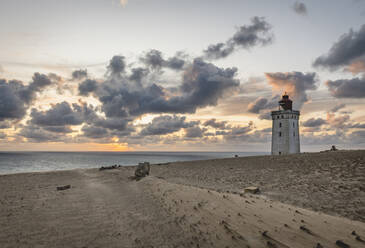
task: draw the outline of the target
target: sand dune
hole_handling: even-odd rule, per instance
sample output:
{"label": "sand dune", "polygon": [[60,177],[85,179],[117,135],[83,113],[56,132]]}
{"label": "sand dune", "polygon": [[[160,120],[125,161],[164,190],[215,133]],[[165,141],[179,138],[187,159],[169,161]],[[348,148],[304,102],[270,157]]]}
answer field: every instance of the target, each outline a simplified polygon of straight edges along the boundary
{"label": "sand dune", "polygon": [[[334,165],[333,156],[339,165],[346,169],[330,170],[323,178],[333,177],[333,183],[321,183],[318,191],[331,191],[327,199],[333,198],[334,206],[343,192],[335,194],[337,184],[349,186],[334,179],[336,175],[339,178],[346,178],[345,182],[357,186],[364,178],[364,151],[341,153],[343,161],[338,159],[340,155],[306,154],[293,156],[245,158],[179,163],[151,167],[151,175],[139,181],[132,181],[127,178],[133,174],[133,168],[121,168],[113,170],[99,171],[95,169],[9,175],[0,176],[0,247],[299,247],[342,247],[335,244],[339,240],[351,247],[365,247],[365,223],[338,216],[333,216],[318,212],[312,211],[311,198],[299,201],[302,195],[290,195],[300,190],[300,186],[293,189],[293,180],[297,180],[299,186],[314,176],[309,172],[299,179],[292,176],[298,174],[296,164],[303,160],[308,163],[309,171],[314,168],[312,161]],[[254,184],[255,177],[262,189],[262,195],[242,194],[243,186]],[[334,207],[334,214],[355,217],[354,204],[349,202],[344,211],[337,211],[338,207]],[[289,159],[294,165],[290,174],[282,164]],[[249,182],[239,183],[239,175],[245,174],[249,177],[253,178]],[[268,185],[259,183],[270,171],[273,179],[268,179]],[[72,188],[57,192],[56,186],[70,184]],[[272,190],[278,177],[276,173],[283,177],[276,185],[289,185]],[[286,202],[295,201],[300,204],[293,206],[276,200],[284,198]],[[364,199],[362,190],[356,196],[362,203]],[[305,202],[309,205],[306,210],[297,206]],[[317,165],[316,173],[323,170],[322,165]],[[275,173],[271,171],[274,164],[278,165]],[[251,165],[253,161],[258,168],[256,172]],[[351,170],[355,179],[347,178]],[[351,168],[355,160],[358,167]],[[309,185],[302,190],[312,190]],[[316,202],[312,205],[317,206],[322,202]]]}

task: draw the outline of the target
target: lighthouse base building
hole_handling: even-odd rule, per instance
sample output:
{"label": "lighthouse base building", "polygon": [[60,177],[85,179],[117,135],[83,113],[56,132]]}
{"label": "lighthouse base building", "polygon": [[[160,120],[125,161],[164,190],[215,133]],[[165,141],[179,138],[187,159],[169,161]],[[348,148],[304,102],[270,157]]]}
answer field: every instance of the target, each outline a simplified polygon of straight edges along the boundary
{"label": "lighthouse base building", "polygon": [[273,122],[272,123],[272,140],[271,155],[282,155],[289,154],[300,153],[300,147],[299,124],[299,120],[300,112],[292,109],[292,102],[289,98],[289,96],[285,94],[279,102],[279,111],[272,111],[271,114]]}

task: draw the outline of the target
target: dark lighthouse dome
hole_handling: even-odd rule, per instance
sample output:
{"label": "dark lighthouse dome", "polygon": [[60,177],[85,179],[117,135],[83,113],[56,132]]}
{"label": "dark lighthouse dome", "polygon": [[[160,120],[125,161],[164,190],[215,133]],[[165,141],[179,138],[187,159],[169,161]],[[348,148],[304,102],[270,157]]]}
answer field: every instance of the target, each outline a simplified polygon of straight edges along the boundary
{"label": "dark lighthouse dome", "polygon": [[282,97],[282,98],[279,102],[279,106],[284,110],[292,110],[292,100],[290,100],[288,95],[285,93]]}

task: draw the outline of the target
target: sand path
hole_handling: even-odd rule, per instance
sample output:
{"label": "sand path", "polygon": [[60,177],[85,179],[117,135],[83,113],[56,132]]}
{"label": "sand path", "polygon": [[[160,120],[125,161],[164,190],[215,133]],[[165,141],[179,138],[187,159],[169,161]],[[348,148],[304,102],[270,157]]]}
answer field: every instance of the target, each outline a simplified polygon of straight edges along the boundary
{"label": "sand path", "polygon": [[[135,247],[148,244],[155,247],[164,247],[164,243],[173,244],[183,243],[185,239],[180,227],[172,223],[173,219],[164,210],[152,195],[145,193],[145,185],[133,181],[129,181],[124,174],[112,172],[100,173],[96,170],[76,170],[62,172],[13,175],[0,177],[0,183],[2,190],[0,194],[0,206],[1,210],[0,221],[0,247]],[[56,191],[57,185],[71,184],[73,188],[63,191]],[[23,182],[20,186],[18,182]]]}

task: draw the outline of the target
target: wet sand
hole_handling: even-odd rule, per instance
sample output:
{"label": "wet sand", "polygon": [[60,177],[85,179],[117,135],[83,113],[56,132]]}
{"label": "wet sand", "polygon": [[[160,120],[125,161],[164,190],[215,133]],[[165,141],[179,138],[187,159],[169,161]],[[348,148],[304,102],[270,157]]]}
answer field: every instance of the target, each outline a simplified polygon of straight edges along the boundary
{"label": "wet sand", "polygon": [[[101,171],[94,169],[8,175],[0,176],[0,247],[322,247],[341,247],[334,244],[339,240],[353,247],[365,247],[365,238],[364,207],[365,151],[349,151],[344,152],[305,154],[277,157],[267,156],[178,163],[151,166],[151,176],[138,181],[128,179],[133,173],[133,167]],[[258,195],[242,193],[244,186],[260,186],[262,194]],[[71,189],[57,191],[56,187],[71,184]]]}

